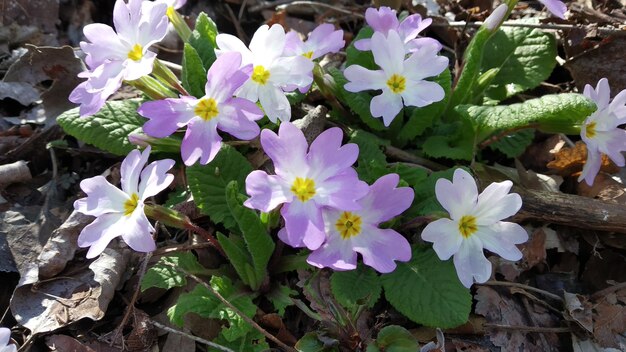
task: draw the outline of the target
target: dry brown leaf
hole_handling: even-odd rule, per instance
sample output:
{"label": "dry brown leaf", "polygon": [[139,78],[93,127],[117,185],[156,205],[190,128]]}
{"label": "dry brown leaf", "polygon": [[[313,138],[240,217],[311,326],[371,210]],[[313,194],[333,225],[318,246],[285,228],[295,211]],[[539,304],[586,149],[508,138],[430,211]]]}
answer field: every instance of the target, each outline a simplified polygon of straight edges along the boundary
{"label": "dry brown leaf", "polygon": [[[547,167],[556,171],[560,176],[571,176],[580,172],[585,164],[587,157],[587,149],[584,142],[578,141],[573,148],[567,147],[563,148],[555,154],[555,159],[547,164]],[[606,155],[602,155],[601,171],[608,173],[615,173],[619,171],[617,167]]]}
{"label": "dry brown leaf", "polygon": [[523,254],[523,261],[525,265],[528,269],[532,268],[537,265],[546,262],[546,257],[547,255],[545,246],[546,242],[546,234],[542,228],[539,228],[531,233],[529,240],[525,243],[521,245],[521,249]]}
{"label": "dry brown leaf", "polygon": [[592,306],[587,297],[564,291],[565,309],[566,314],[565,318],[576,323],[588,333],[593,333]]}
{"label": "dry brown leaf", "polygon": [[86,346],[77,340],[69,336],[65,335],[53,335],[46,338],[46,344],[51,351],[65,352],[69,351],[76,352],[97,352],[91,348]]}
{"label": "dry brown leaf", "polygon": [[601,347],[612,348],[617,348],[621,350],[626,349],[626,337],[624,337],[626,330],[626,288],[616,292],[610,293],[599,300],[593,307],[594,339]]}

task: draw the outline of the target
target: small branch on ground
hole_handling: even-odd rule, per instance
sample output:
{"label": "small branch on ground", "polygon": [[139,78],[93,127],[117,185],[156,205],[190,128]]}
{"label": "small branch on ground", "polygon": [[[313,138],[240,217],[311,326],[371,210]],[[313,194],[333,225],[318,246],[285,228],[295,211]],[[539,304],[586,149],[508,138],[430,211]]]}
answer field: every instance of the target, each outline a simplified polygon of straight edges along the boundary
{"label": "small branch on ground", "polygon": [[214,349],[225,352],[236,352],[229,348],[201,338],[192,335],[172,328],[162,324],[150,319],[149,323],[156,327],[169,332],[183,336],[206,345]]}

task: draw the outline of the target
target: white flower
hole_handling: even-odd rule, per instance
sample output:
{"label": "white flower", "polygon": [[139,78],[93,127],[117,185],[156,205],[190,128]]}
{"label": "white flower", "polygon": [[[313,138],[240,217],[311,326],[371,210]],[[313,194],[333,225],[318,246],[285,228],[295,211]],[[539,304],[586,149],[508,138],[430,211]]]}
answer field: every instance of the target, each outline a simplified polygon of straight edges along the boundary
{"label": "white flower", "polygon": [[248,49],[243,42],[234,36],[226,34],[220,34],[215,38],[219,48],[218,55],[225,52],[234,51],[241,53],[242,57],[242,65],[253,64],[253,71],[250,78],[234,95],[255,102],[259,101],[269,119],[274,123],[279,119],[283,121],[290,121],[291,115],[291,106],[284,92],[298,88],[308,87],[312,82],[313,62],[302,55],[287,57],[283,56],[286,42],[286,35],[282,26],[276,24],[271,27],[263,25],[254,34]]}
{"label": "white flower", "polygon": [[462,284],[469,288],[472,284],[474,279],[480,283],[487,281],[491,275],[491,264],[486,258],[483,252],[483,248],[495,253],[508,260],[518,260],[522,258],[522,252],[514,245],[528,241],[528,233],[517,223],[499,221],[513,215],[520,209],[522,204],[521,197],[516,193],[508,194],[513,182],[507,181],[490,184],[479,196],[476,184],[472,176],[462,169],[457,169],[454,173],[452,182],[446,179],[439,179],[436,184],[436,198],[450,215],[450,219],[443,218],[430,223],[423,231],[421,235],[423,240],[433,243],[433,248],[441,260],[446,260],[454,255],[453,261],[459,278]]}
{"label": "white flower", "polygon": [[0,352],[15,352],[17,351],[17,347],[13,344],[8,344],[10,343],[10,339],[11,331],[7,328],[0,328]]}

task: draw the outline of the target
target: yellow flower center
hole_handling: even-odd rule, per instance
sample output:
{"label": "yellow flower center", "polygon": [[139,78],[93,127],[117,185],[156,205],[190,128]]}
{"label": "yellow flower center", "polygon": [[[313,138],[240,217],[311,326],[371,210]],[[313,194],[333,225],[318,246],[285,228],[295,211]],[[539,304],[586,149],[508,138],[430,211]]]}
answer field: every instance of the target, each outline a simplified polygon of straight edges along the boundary
{"label": "yellow flower center", "polygon": [[143,55],[143,47],[139,44],[135,44],[132,49],[128,54],[128,58],[134,61],[138,61],[142,59]]}
{"label": "yellow flower center", "polygon": [[362,221],[361,217],[351,212],[344,211],[336,222],[335,226],[341,237],[345,240],[358,235],[361,231],[361,227]]}
{"label": "yellow flower center", "polygon": [[310,52],[303,53],[302,56],[307,57],[305,58],[311,59],[313,55],[313,51],[308,51]]}
{"label": "yellow flower center", "polygon": [[458,225],[459,231],[464,238],[468,238],[478,230],[478,228],[476,222],[476,217],[469,215],[465,215],[460,220]]}
{"label": "yellow flower center", "polygon": [[398,94],[403,92],[406,88],[406,80],[403,76],[395,74],[393,74],[389,79],[387,82],[387,86],[389,87],[392,92]]}
{"label": "yellow flower center", "polygon": [[303,178],[297,177],[292,185],[291,190],[298,199],[303,202],[306,202],[316,194],[315,188],[315,184],[313,180],[308,178]]}
{"label": "yellow flower center", "polygon": [[596,122],[594,121],[586,125],[585,130],[587,139],[588,138],[594,138],[596,134]]}
{"label": "yellow flower center", "polygon": [[205,98],[200,100],[197,104],[195,108],[194,113],[206,121],[210,121],[212,118],[216,117],[219,113],[217,102],[212,98]]}
{"label": "yellow flower center", "polygon": [[253,72],[251,78],[253,81],[259,84],[264,85],[266,84],[270,76],[270,72],[263,67],[262,65],[259,65],[254,67]]}
{"label": "yellow flower center", "polygon": [[172,19],[175,14],[176,11],[174,7],[172,6],[168,6],[167,11],[166,9],[166,14],[169,19]]}
{"label": "yellow flower center", "polygon": [[124,204],[124,215],[127,216],[133,213],[137,206],[139,201],[139,196],[135,193],[133,193],[130,198]]}

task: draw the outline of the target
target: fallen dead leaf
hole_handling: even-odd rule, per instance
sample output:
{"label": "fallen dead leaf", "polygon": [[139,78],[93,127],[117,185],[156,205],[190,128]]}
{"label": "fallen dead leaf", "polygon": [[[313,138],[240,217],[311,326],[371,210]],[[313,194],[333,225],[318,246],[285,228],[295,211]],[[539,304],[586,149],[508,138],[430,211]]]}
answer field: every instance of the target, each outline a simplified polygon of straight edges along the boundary
{"label": "fallen dead leaf", "polygon": [[[555,154],[555,159],[547,164],[548,168],[553,170],[561,176],[571,176],[581,171],[587,159],[587,149],[584,142],[578,141],[573,148],[565,147],[563,148]],[[617,167],[606,155],[602,155],[601,171],[608,173],[615,173],[619,171]]]}
{"label": "fallen dead leaf", "polygon": [[626,332],[626,289],[622,289],[608,294],[595,303],[593,307],[594,340],[602,347],[607,348],[616,348],[622,350],[626,350],[626,338],[624,335]]}

